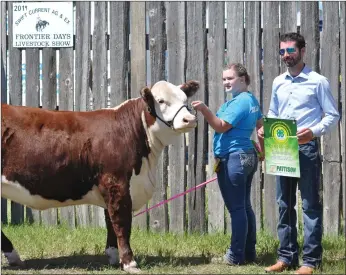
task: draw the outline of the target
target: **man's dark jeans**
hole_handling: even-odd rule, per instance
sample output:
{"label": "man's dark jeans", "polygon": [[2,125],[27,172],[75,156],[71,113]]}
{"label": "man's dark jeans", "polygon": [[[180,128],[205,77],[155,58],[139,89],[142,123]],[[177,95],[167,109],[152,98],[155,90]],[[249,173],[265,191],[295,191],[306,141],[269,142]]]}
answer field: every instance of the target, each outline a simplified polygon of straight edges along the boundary
{"label": "man's dark jeans", "polygon": [[316,267],[321,264],[322,252],[322,247],[321,243],[322,237],[322,208],[319,195],[320,175],[321,166],[317,140],[313,140],[308,143],[299,146],[300,174],[300,179],[280,176],[276,176],[277,194],[277,201],[279,208],[278,236],[280,243],[278,251],[279,259],[287,264],[294,266],[298,265],[298,254],[297,231],[296,225],[297,219],[297,214],[294,208],[296,204],[296,188],[298,183],[302,201],[304,228],[303,265],[311,267]]}
{"label": "man's dark jeans", "polygon": [[254,261],[256,257],[255,244],[256,246],[256,225],[255,216],[251,205],[250,196],[252,178],[257,169],[258,161],[255,151],[252,149],[245,151],[238,151],[230,154],[226,157],[221,159],[219,171],[217,174],[220,190],[226,206],[229,212],[230,212],[232,233],[231,238],[231,244],[225,256],[227,262],[231,264],[242,264],[246,261]]}

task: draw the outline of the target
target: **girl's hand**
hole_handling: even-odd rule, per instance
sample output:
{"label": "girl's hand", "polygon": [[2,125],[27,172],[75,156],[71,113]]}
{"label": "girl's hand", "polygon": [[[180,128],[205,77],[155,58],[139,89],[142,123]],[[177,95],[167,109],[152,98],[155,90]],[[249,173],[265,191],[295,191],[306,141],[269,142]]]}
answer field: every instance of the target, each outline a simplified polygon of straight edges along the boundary
{"label": "girl's hand", "polygon": [[204,109],[209,108],[201,101],[192,101],[191,104],[193,108],[197,111],[202,111]]}

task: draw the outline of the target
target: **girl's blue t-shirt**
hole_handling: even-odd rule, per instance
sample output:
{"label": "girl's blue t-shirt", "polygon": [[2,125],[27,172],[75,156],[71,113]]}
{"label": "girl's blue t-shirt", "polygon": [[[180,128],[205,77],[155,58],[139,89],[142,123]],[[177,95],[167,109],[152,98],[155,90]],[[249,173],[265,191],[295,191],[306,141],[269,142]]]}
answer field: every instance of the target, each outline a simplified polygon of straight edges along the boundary
{"label": "girl's blue t-shirt", "polygon": [[215,132],[213,141],[214,155],[217,157],[222,157],[237,150],[246,150],[254,147],[250,138],[252,133],[256,126],[257,120],[261,119],[262,115],[259,104],[255,96],[249,92],[241,92],[231,100],[224,103],[220,108],[216,114],[216,116],[228,123],[232,124],[232,128],[226,132],[220,133]]}

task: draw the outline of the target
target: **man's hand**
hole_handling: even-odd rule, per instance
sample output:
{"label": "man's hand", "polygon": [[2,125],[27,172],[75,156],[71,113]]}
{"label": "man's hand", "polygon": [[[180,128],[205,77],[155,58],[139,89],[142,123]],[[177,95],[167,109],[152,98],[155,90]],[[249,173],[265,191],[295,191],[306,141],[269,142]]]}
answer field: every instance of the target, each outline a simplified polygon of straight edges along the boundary
{"label": "man's hand", "polygon": [[197,111],[201,111],[199,112],[204,111],[202,110],[209,108],[201,101],[192,101],[191,104],[193,108]]}
{"label": "man's hand", "polygon": [[258,151],[261,152],[259,157],[259,161],[264,161],[265,157],[264,142],[264,132],[263,123],[263,119],[258,119],[256,125],[257,136],[259,143],[257,144],[258,148],[259,146]]}
{"label": "man's hand", "polygon": [[313,139],[313,134],[310,128],[304,128],[297,131],[298,144],[303,144],[307,143]]}

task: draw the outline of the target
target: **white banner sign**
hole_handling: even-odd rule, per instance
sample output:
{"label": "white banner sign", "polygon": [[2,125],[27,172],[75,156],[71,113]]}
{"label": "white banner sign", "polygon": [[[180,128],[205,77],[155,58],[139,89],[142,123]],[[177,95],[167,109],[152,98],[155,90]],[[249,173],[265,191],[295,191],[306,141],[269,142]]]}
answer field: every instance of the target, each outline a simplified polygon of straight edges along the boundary
{"label": "white banner sign", "polygon": [[73,47],[73,2],[22,2],[22,3],[13,3],[13,47]]}

